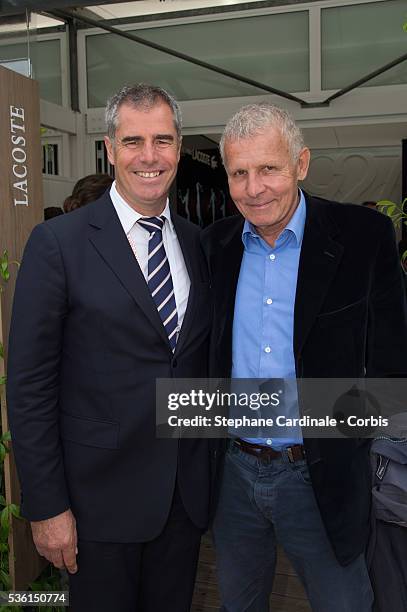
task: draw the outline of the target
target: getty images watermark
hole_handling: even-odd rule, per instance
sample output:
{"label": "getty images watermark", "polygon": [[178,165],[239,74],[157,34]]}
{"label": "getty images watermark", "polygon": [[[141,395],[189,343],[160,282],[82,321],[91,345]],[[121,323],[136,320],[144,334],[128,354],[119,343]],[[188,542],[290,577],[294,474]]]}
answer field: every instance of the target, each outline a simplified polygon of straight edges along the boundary
{"label": "getty images watermark", "polygon": [[226,437],[232,435],[240,437],[265,437],[284,438],[300,434],[304,437],[375,437],[382,435],[401,438],[407,436],[407,416],[404,398],[407,397],[407,379],[158,379],[156,385],[157,437]]}

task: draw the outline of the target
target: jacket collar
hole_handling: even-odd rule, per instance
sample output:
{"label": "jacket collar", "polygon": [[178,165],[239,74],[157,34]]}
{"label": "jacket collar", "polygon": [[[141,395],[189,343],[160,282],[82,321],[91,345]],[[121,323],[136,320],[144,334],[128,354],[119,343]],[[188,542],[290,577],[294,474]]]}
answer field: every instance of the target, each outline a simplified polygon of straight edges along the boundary
{"label": "jacket collar", "polygon": [[[297,358],[302,349],[335,275],[343,253],[343,247],[338,240],[339,230],[330,210],[330,203],[310,196],[304,192],[306,204],[306,215],[303,239],[299,264],[298,277],[294,310],[294,353]],[[230,219],[225,234],[219,239],[222,250],[221,276],[217,290],[222,292],[224,313],[225,317],[233,317],[234,302],[243,253],[242,234],[244,219],[239,215]]]}
{"label": "jacket collar", "polygon": [[[101,198],[92,204],[88,205],[89,239],[100,255],[118,278],[123,286],[138,305],[149,322],[155,327],[165,343],[170,347],[167,336],[157,309],[140,268],[137,264],[132,250],[114,207],[107,191]],[[196,288],[196,276],[197,272],[195,259],[191,254],[194,248],[193,241],[193,236],[184,220],[172,212],[171,217],[175,227],[191,282],[191,288],[186,311],[176,352],[178,352],[186,336],[193,317],[193,307]]]}

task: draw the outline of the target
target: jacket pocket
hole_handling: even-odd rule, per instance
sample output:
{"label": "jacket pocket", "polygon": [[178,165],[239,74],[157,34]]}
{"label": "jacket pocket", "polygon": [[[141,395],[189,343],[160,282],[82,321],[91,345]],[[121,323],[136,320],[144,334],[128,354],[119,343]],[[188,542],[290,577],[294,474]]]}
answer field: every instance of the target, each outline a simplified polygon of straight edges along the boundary
{"label": "jacket pocket", "polygon": [[319,325],[324,327],[334,325],[334,326],[348,323],[349,322],[354,322],[366,316],[367,308],[367,299],[365,297],[360,300],[346,305],[340,308],[327,312],[320,313],[317,317],[316,321],[317,321]]}
{"label": "jacket pocket", "polygon": [[90,419],[76,416],[65,413],[62,413],[60,419],[60,434],[63,439],[89,446],[110,449],[117,449],[119,445],[119,422],[114,422]]}

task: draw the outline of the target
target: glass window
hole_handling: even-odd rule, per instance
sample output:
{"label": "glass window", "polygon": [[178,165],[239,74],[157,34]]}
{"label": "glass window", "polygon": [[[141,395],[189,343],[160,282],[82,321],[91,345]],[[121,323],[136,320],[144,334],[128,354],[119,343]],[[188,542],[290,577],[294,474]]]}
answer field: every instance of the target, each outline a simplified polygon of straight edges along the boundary
{"label": "glass window", "polygon": [[109,160],[108,160],[106,148],[103,140],[95,140],[95,173],[108,174],[114,178],[114,166],[110,164]]}
{"label": "glass window", "polygon": [[[239,74],[289,92],[300,92],[309,90],[309,48],[308,11],[245,18],[232,19],[138,30],[133,33],[139,36]],[[104,107],[107,98],[124,84],[144,81],[159,85],[169,90],[180,100],[202,99],[262,94],[261,90],[195,65],[112,34],[87,36],[88,107]]]}
{"label": "glass window", "polygon": [[58,144],[42,144],[42,173],[49,175],[59,175],[59,166],[58,162],[59,158],[58,151]]}
{"label": "glass window", "polygon": [[[344,87],[389,62],[406,53],[407,35],[403,30],[403,24],[406,20],[407,6],[405,0],[386,0],[388,1],[322,9],[321,16],[322,89],[335,89]],[[407,83],[407,63],[406,61],[379,76],[367,82],[365,86],[371,86]]]}
{"label": "glass window", "polygon": [[[40,94],[41,98],[62,106],[62,91],[61,62],[60,39],[52,40],[36,41],[31,43],[29,49],[30,56],[33,68],[33,77],[39,82]],[[0,43],[0,61],[5,60],[10,60],[27,58],[28,54],[28,47],[26,43],[20,43],[6,44]]]}

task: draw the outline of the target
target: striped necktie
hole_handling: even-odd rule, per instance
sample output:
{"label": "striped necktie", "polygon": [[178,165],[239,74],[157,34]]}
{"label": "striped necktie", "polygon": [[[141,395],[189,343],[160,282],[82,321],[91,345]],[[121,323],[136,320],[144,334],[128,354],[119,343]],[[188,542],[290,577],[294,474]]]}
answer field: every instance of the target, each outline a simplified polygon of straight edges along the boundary
{"label": "striped necktie", "polygon": [[174,351],[177,342],[178,320],[173,284],[168,260],[164,246],[162,231],[165,220],[165,217],[153,217],[149,218],[139,218],[138,223],[150,233],[148,248],[148,260],[147,283],[167,334],[172,351]]}

